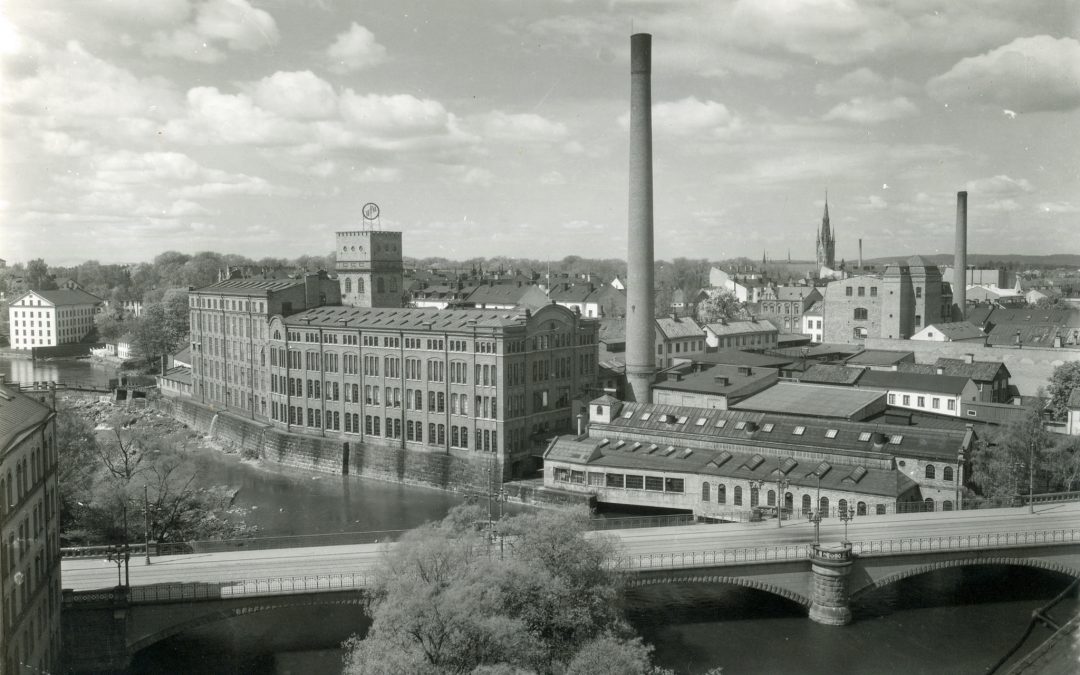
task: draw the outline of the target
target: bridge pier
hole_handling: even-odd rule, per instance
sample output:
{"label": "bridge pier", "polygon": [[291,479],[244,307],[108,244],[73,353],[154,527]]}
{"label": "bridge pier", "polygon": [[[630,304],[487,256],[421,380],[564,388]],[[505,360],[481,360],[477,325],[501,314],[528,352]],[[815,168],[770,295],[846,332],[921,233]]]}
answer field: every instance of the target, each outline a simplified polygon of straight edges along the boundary
{"label": "bridge pier", "polygon": [[815,544],[811,555],[812,571],[812,589],[809,616],[812,621],[827,625],[845,625],[851,622],[852,618],[848,588],[848,580],[854,561],[851,544],[846,543],[829,545]]}

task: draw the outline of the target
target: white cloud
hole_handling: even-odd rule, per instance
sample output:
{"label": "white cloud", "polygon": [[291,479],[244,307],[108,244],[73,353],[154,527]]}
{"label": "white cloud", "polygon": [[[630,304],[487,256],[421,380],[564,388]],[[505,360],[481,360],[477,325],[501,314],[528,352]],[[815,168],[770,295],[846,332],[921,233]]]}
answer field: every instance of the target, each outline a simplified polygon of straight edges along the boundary
{"label": "white cloud", "polygon": [[1027,179],[1015,179],[1006,175],[998,175],[991,177],[973,180],[966,183],[965,189],[971,193],[975,200],[981,196],[1004,197],[1015,196],[1020,194],[1034,192],[1034,187]]}
{"label": "white cloud", "polygon": [[1043,202],[1037,205],[1036,209],[1040,212],[1048,214],[1071,214],[1080,213],[1080,205],[1067,202]]}
{"label": "white cloud", "polygon": [[558,186],[559,185],[565,185],[567,181],[564,175],[557,171],[552,171],[544,173],[540,177],[540,183],[544,185]]}
{"label": "white cloud", "polygon": [[[655,103],[652,108],[652,119],[654,132],[674,137],[708,137],[719,138],[727,136],[741,127],[741,121],[723,104],[712,100],[702,101],[692,96],[678,101]],[[630,114],[625,112],[618,120],[621,127],[625,129],[629,128]]]}
{"label": "white cloud", "polygon": [[900,96],[890,99],[881,99],[873,97],[856,97],[831,109],[824,117],[825,120],[840,120],[863,124],[874,124],[913,116],[919,112],[917,107],[906,97]]}
{"label": "white cloud", "polygon": [[1080,107],[1080,42],[1073,38],[1054,38],[1044,34],[1032,37],[1019,38],[979,56],[962,59],[947,72],[929,81],[928,90],[934,98],[947,103],[967,101],[1024,112],[1060,110],[1069,110]]}
{"label": "white cloud", "polygon": [[354,175],[354,180],[361,183],[392,183],[399,182],[402,176],[402,172],[399,168],[379,167],[368,167]]}
{"label": "white cloud", "polygon": [[331,71],[339,73],[346,73],[355,71],[382,63],[386,57],[386,48],[376,41],[374,34],[366,28],[353,22],[348,30],[338,35],[334,43],[325,50],[324,56]]}
{"label": "white cloud", "polygon": [[308,70],[295,72],[287,72],[279,71],[255,83],[252,94],[255,103],[263,109],[274,112],[285,117],[311,119],[331,117],[337,112],[337,96],[330,84]]}
{"label": "white cloud", "polygon": [[483,187],[489,187],[494,183],[495,177],[493,173],[487,169],[476,167],[472,167],[465,171],[460,181],[468,185],[473,185]]}
{"label": "white cloud", "polygon": [[245,94],[224,94],[215,87],[197,87],[187,91],[187,117],[171,120],[165,125],[164,136],[171,141],[211,144],[287,144],[301,141],[305,136],[305,127],[301,124],[290,121],[256,106],[251,97]]}
{"label": "white cloud", "polygon": [[424,133],[437,133],[445,131],[450,121],[450,116],[441,103],[430,99],[420,99],[408,94],[386,95],[369,94],[365,95],[356,94],[352,89],[346,89],[340,97],[340,108],[342,116],[351,128],[356,130],[390,135]]}
{"label": "white cloud", "polygon": [[468,122],[477,128],[477,133],[487,140],[497,140],[513,142],[550,142],[559,141],[567,135],[567,128],[561,123],[553,122],[537,114],[510,114],[495,110]]}
{"label": "white cloud", "polygon": [[195,15],[192,21],[171,31],[156,31],[143,50],[149,55],[174,57],[197,62],[211,63],[221,61],[225,56],[222,46],[234,51],[252,51],[276,44],[279,38],[278,29],[274,18],[266,11],[254,8],[245,0],[206,0],[195,5]]}

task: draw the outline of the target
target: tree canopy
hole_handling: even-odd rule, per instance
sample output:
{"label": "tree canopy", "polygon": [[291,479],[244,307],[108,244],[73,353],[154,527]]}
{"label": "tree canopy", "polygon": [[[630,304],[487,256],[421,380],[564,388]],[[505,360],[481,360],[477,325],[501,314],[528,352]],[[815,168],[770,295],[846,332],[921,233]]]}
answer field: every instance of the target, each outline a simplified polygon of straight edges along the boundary
{"label": "tree canopy", "polygon": [[655,672],[649,661],[651,649],[634,637],[620,610],[620,579],[608,567],[617,549],[603,537],[586,537],[587,513],[576,511],[518,515],[498,522],[498,544],[486,529],[474,526],[487,520],[478,507],[466,506],[455,509],[441,522],[413,530],[388,551],[376,578],[371,607],[372,624],[365,638],[355,636],[346,643],[345,672],[351,675],[371,674],[482,673],[581,673],[618,675]]}
{"label": "tree canopy", "polygon": [[1063,421],[1067,415],[1067,402],[1072,392],[1080,388],[1080,361],[1071,361],[1056,367],[1051,375],[1046,393],[1049,397],[1047,408],[1052,419]]}
{"label": "tree canopy", "polygon": [[705,324],[718,322],[722,320],[744,320],[750,318],[744,306],[730,291],[722,291],[710,296],[699,304],[697,308],[697,318],[700,323]]}
{"label": "tree canopy", "polygon": [[986,431],[977,448],[972,459],[972,482],[976,484],[979,494],[990,500],[1007,500],[1027,491],[1032,463],[1034,467],[1033,473],[1039,475],[1046,471],[1048,451],[1052,444],[1049,433],[1043,427],[1042,406],[1032,406],[1022,419]]}

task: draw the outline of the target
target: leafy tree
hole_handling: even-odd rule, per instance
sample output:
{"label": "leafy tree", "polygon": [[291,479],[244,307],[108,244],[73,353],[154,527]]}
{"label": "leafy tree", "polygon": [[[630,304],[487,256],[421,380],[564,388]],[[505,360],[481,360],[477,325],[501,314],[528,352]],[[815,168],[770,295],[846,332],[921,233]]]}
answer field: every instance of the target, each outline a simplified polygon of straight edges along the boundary
{"label": "leafy tree", "polygon": [[1055,444],[1049,448],[1047,455],[1047,461],[1052,481],[1064,491],[1073,491],[1080,482],[1080,437],[1072,436],[1067,436],[1062,438]]}
{"label": "leafy tree", "polygon": [[114,342],[122,336],[128,327],[116,311],[104,311],[94,315],[94,321],[97,332],[98,338],[103,341]]}
{"label": "leafy tree", "polygon": [[1047,408],[1052,419],[1062,421],[1067,418],[1067,403],[1072,391],[1080,389],[1080,361],[1071,361],[1063,364],[1055,368],[1050,378],[1047,393],[1049,397]]}
{"label": "leafy tree", "polygon": [[45,290],[55,290],[57,286],[54,280],[49,274],[49,270],[48,266],[43,259],[39,258],[28,262],[26,266],[26,273],[27,285],[29,289],[38,291]]}
{"label": "leafy tree", "polygon": [[87,420],[68,407],[63,406],[58,408],[56,419],[56,438],[58,454],[58,479],[61,523],[67,524],[75,522],[77,512],[81,503],[89,500],[88,494],[92,485],[93,469],[98,452],[97,441],[93,427]]}
{"label": "leafy tree", "polygon": [[180,348],[186,341],[189,330],[188,319],[189,310],[188,306],[187,293],[183,291],[170,291],[161,303],[152,303],[144,308],[143,315],[133,322],[131,330],[133,346],[150,364],[159,359],[163,370],[166,357]]}
{"label": "leafy tree", "polygon": [[972,481],[977,487],[978,493],[991,500],[1006,500],[1026,492],[1032,463],[1036,477],[1046,469],[1048,448],[1051,444],[1049,434],[1043,427],[1041,406],[1034,406],[1027,410],[1023,418],[988,431],[980,443],[972,459]]}
{"label": "leafy tree", "polygon": [[650,673],[649,649],[634,638],[619,609],[619,578],[607,567],[616,550],[610,540],[586,536],[587,516],[583,511],[519,515],[498,522],[501,549],[474,523],[486,521],[485,514],[473,505],[454,509],[444,521],[409,532],[388,554],[377,575],[371,608],[372,624],[366,638],[352,637],[346,644],[345,672],[349,674],[478,673]]}
{"label": "leafy tree", "polygon": [[725,290],[712,295],[698,304],[697,311],[697,319],[701,324],[715,323],[721,320],[743,320],[748,319],[749,315],[745,308],[744,304],[737,300],[733,293]]}

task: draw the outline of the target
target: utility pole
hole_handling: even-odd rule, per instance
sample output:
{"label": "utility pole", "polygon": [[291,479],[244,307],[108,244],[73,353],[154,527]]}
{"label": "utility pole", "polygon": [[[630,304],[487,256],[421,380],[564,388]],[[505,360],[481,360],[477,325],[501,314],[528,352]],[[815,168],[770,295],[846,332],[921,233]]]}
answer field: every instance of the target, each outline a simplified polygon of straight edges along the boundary
{"label": "utility pole", "polygon": [[145,564],[151,564],[150,557],[150,551],[149,544],[150,540],[149,535],[149,526],[150,522],[149,515],[148,486],[144,484],[144,535],[145,557]]}

